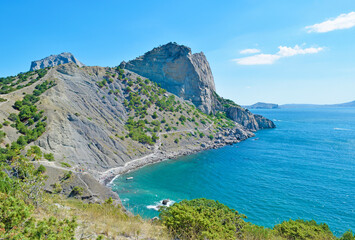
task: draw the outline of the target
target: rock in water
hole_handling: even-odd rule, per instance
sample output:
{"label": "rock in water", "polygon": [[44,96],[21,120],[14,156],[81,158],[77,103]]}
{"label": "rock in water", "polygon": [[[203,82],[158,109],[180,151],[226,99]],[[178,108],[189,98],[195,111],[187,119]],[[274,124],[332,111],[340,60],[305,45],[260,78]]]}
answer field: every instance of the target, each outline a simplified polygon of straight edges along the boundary
{"label": "rock in water", "polygon": [[168,44],[158,47],[133,60],[129,61],[128,63],[122,62],[120,66],[150,79],[158,83],[168,91],[190,101],[201,110],[206,113],[210,113],[212,110],[215,88],[213,76],[208,62],[203,52],[192,54],[191,49],[185,46],[174,43],[168,43]]}
{"label": "rock in water", "polygon": [[47,57],[40,60],[34,61],[32,61],[30,69],[30,71],[32,71],[45,68],[47,67],[51,67],[55,66],[72,62],[79,66],[80,67],[85,66],[85,65],[76,59],[72,54],[68,52],[66,52],[56,55],[51,55]]}
{"label": "rock in water", "polygon": [[274,128],[276,127],[274,123],[270,120],[260,115],[254,114],[249,111],[249,110],[241,108],[242,107],[231,107],[226,110],[226,112],[228,117],[237,122],[248,129],[252,131],[256,131],[261,129]]}

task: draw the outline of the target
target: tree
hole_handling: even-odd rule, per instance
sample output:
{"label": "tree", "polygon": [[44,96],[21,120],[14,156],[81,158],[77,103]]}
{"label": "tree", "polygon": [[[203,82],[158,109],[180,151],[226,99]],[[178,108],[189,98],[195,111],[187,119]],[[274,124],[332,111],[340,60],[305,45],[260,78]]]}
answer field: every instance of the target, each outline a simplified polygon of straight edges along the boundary
{"label": "tree", "polygon": [[28,148],[27,155],[28,157],[32,157],[36,160],[38,160],[42,158],[42,154],[41,149],[37,146],[33,145],[35,146],[31,146],[29,150]]}
{"label": "tree", "polygon": [[158,118],[157,112],[154,112],[152,116],[153,120],[154,119]]}

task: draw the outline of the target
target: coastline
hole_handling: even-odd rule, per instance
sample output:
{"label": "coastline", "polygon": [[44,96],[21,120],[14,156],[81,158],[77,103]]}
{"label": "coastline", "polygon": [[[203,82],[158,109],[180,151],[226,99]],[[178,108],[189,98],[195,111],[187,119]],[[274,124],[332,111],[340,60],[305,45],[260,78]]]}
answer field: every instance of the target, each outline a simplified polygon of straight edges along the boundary
{"label": "coastline", "polygon": [[168,152],[170,151],[162,152],[164,151],[159,151],[131,161],[122,166],[111,168],[103,172],[96,173],[95,176],[99,175],[97,180],[106,187],[110,187],[110,186],[116,178],[123,174],[125,174],[143,167],[153,164],[172,159],[175,159],[179,157],[189,155],[206,150],[219,148],[241,142],[255,135],[250,135],[250,136],[240,140],[234,139],[236,140],[229,140],[222,143],[212,143],[208,145],[203,146],[199,145],[192,147],[189,149],[184,149]]}

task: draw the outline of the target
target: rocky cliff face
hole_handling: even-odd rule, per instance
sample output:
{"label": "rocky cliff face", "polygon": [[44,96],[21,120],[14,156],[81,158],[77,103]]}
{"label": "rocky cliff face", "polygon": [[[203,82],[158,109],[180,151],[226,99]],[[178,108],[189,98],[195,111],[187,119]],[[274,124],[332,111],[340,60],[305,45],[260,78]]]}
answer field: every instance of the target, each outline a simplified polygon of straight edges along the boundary
{"label": "rocky cliff face", "polygon": [[174,43],[169,43],[152,50],[137,58],[128,62],[122,62],[120,67],[130,70],[150,79],[155,82],[159,83],[164,88],[180,97],[190,101],[197,107],[205,113],[220,111],[226,112],[231,119],[245,127],[249,130],[255,131],[260,129],[269,128],[274,128],[275,126],[273,122],[261,116],[255,115],[229,100],[224,99],[218,96],[216,92],[213,75],[208,62],[203,52],[192,54],[191,49],[185,46]]}
{"label": "rocky cliff face", "polygon": [[51,67],[72,62],[79,66],[79,67],[86,66],[83,64],[75,58],[72,54],[68,52],[66,52],[56,55],[52,55],[43,59],[35,61],[32,61],[30,69],[30,71],[32,71],[45,68],[47,67]]}
{"label": "rocky cliff face", "polygon": [[174,43],[168,43],[168,44],[158,47],[135,59],[127,63],[123,62],[120,67],[133,71],[158,83],[170,92],[190,101],[201,110],[206,113],[210,113],[212,110],[213,94],[215,91],[214,79],[208,62],[203,52],[192,54],[191,49],[185,46]]}
{"label": "rocky cliff face", "polygon": [[256,131],[261,129],[274,128],[276,127],[274,123],[270,120],[260,115],[254,114],[247,110],[240,107],[229,107],[226,112],[228,117],[237,122],[248,129],[252,131]]}

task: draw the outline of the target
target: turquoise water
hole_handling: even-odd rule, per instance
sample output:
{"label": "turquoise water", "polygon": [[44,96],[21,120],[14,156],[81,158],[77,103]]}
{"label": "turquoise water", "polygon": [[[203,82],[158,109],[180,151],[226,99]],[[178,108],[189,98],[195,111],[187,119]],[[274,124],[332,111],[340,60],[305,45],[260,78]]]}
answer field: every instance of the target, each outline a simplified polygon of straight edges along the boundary
{"label": "turquoise water", "polygon": [[[112,187],[120,196],[125,206],[131,211],[144,217],[152,217],[159,214],[152,208],[163,199],[168,198],[174,201],[204,197],[217,200],[246,215],[249,222],[269,227],[291,218],[314,219],[318,222],[324,222],[328,224],[333,232],[338,235],[349,229],[355,230],[355,108],[343,108],[341,109],[290,109],[258,110],[253,112],[261,114],[275,121],[277,128],[257,132],[255,137],[240,143],[218,149],[214,149],[145,167],[116,179]],[[124,179],[129,176],[135,177],[131,182]]]}

